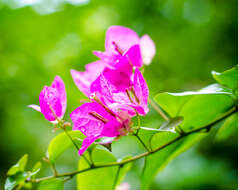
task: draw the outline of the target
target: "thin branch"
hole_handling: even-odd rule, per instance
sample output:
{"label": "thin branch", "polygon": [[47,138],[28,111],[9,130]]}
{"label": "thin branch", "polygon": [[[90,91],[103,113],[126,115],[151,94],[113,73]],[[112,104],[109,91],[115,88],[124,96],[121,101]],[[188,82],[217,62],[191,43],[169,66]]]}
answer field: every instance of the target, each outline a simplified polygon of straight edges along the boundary
{"label": "thin branch", "polygon": [[48,158],[46,157],[41,158],[44,160],[42,161],[45,161],[50,167],[53,173],[53,176],[57,177],[56,176],[58,175],[55,164],[50,162]]}
{"label": "thin branch", "polygon": [[[158,147],[153,150],[146,152],[143,153],[119,162],[113,162],[101,165],[97,165],[93,167],[80,170],[66,173],[58,174],[57,177],[72,177],[78,174],[92,170],[100,168],[110,167],[115,166],[120,166],[129,163],[155,153],[163,149],[181,139],[185,137],[194,133],[199,132],[205,129],[209,129],[221,121],[225,119],[237,111],[237,109],[236,107],[232,107],[229,111],[225,113],[217,119],[206,125],[200,128],[189,131],[184,133],[163,145],[159,147]],[[45,177],[36,179],[32,179],[29,181],[33,182],[37,182],[35,183],[42,181],[51,179],[53,178],[57,178],[54,176],[47,176],[49,177]]]}
{"label": "thin branch", "polygon": [[[205,126],[198,129],[191,130],[189,133],[194,133],[200,131],[204,129],[206,129],[210,130],[212,127],[220,122],[230,116],[234,113],[237,112],[237,107],[232,107],[230,110],[223,114],[218,118],[213,121],[209,124]],[[187,133],[186,131],[185,134]]]}
{"label": "thin branch", "polygon": [[68,132],[64,127],[63,129],[65,133],[69,138],[77,150],[78,152],[79,148],[77,144],[76,144]]}
{"label": "thin branch", "polygon": [[[79,148],[77,144],[76,144],[68,132],[65,128],[64,126],[63,129],[66,134],[69,138],[77,150],[78,152]],[[82,156],[89,165],[90,167],[93,163],[90,162],[85,155],[82,155]]]}
{"label": "thin branch", "polygon": [[163,111],[160,107],[153,102],[154,101],[149,98],[148,101],[151,106],[160,114],[158,115],[162,115],[160,116],[167,121],[169,120],[169,118]]}
{"label": "thin branch", "polygon": [[138,113],[139,112],[136,112],[137,120],[138,129],[137,130],[135,134],[138,135],[140,130],[141,124],[140,117]]}
{"label": "thin branch", "polygon": [[56,178],[58,174],[56,168],[56,167],[54,163],[51,163],[50,166],[53,172],[53,174]]}
{"label": "thin branch", "polygon": [[134,135],[139,141],[148,152],[150,151],[150,150],[139,136],[137,133],[134,133]]}

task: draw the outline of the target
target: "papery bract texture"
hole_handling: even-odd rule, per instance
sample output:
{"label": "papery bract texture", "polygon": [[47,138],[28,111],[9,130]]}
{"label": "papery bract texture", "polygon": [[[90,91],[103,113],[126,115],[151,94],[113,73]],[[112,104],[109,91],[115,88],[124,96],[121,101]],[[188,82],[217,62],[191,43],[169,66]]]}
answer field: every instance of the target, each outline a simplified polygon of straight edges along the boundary
{"label": "papery bract texture", "polygon": [[135,45],[130,48],[129,49],[125,54],[125,56],[128,60],[131,65],[136,67],[140,67],[144,64],[143,63],[141,52],[140,47],[139,45]]}
{"label": "papery bract texture", "polygon": [[133,85],[135,93],[136,96],[139,101],[140,102],[136,102],[144,109],[145,115],[148,111],[148,104],[149,90],[146,82],[142,74],[138,68],[135,70],[134,77],[134,85]]}
{"label": "papery bract texture", "polygon": [[79,154],[82,155],[85,150],[96,140],[99,138],[104,137],[115,137],[119,135],[120,135],[119,130],[123,127],[121,123],[116,119],[116,117],[106,111],[106,110],[103,106],[96,102],[89,102],[91,103],[86,103],[82,105],[75,110],[70,114],[70,117],[74,125],[73,126],[73,130],[80,130],[86,137],[83,142],[82,146],[79,151]]}
{"label": "papery bract texture", "polygon": [[[116,70],[109,70],[107,74],[107,72],[103,72],[94,82],[91,86],[91,92],[95,92],[98,98],[111,109],[116,112],[119,110],[127,111],[129,115],[134,116],[138,113],[138,114],[143,115],[147,114],[148,110],[148,100],[149,92],[148,87],[145,80],[142,75],[138,68],[136,69],[132,80],[128,77],[119,77],[120,71]],[[117,82],[114,81],[114,77],[117,77]],[[123,81],[131,81],[127,84]],[[110,72],[110,76],[106,75]]]}
{"label": "papery bract texture", "polygon": [[139,38],[137,34],[132,30],[128,28],[121,26],[110,26],[106,33],[105,48],[107,52],[113,52],[117,53],[119,51],[115,50],[115,44],[124,52],[126,51],[132,46],[139,43]]}
{"label": "papery bract texture", "polygon": [[97,78],[107,65],[103,62],[101,61],[97,61],[86,65],[86,71],[83,72],[74,70],[72,68],[71,73],[72,77],[76,85],[79,89],[82,92],[87,96],[91,95],[90,94],[90,86],[93,81]]}
{"label": "papery bract texture", "polygon": [[[143,65],[143,61],[147,66],[151,62],[155,54],[156,48],[155,50],[155,45],[152,39],[147,35],[142,36],[142,38],[138,38],[140,37],[132,30],[128,28],[121,26],[112,26],[107,30],[106,34],[105,47],[105,52],[95,51],[94,50],[94,54],[98,57],[104,62],[110,64],[117,61],[121,57],[119,56],[123,56],[127,54],[127,58],[131,60],[133,66],[137,67],[141,67]],[[128,56],[129,55],[133,55],[132,57]],[[136,61],[132,60],[136,58]],[[136,46],[133,48],[131,47]]]}
{"label": "papery bract texture", "polygon": [[60,77],[58,76],[56,76],[51,86],[44,86],[44,87],[40,94],[39,99],[40,106],[34,105],[29,105],[29,107],[41,112],[45,117],[46,119],[50,121],[54,121],[58,119],[56,118],[61,118],[63,117],[66,110],[67,103],[65,87],[64,83]]}
{"label": "papery bract texture", "polygon": [[141,52],[143,59],[143,61],[145,65],[149,65],[154,57],[156,52],[156,48],[154,43],[152,39],[147,35],[143,35],[141,39],[140,40],[140,44]]}

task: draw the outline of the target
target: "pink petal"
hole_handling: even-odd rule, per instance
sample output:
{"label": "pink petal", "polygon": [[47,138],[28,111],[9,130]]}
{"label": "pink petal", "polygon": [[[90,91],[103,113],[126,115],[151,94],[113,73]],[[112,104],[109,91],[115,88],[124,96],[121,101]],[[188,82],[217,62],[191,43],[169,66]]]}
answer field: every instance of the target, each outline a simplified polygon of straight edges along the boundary
{"label": "pink petal", "polygon": [[90,79],[85,72],[81,72],[71,69],[70,71],[75,84],[76,84],[76,85],[80,91],[84,93],[87,97],[90,94],[89,85],[90,87],[91,81]]}
{"label": "pink petal", "polygon": [[80,130],[84,135],[89,136],[98,136],[102,135],[103,127],[104,129],[105,124],[103,121],[99,120],[91,115],[92,114],[89,113],[94,112],[98,114],[105,119],[106,119],[109,124],[112,124],[111,128],[115,127],[114,124],[117,123],[118,123],[115,118],[109,113],[99,104],[95,102],[89,102],[91,103],[86,103],[82,105],[75,110],[70,114],[70,117],[74,125],[73,128],[73,130]]}
{"label": "pink petal", "polygon": [[135,93],[138,99],[140,100],[139,105],[141,105],[145,110],[145,114],[148,110],[147,103],[148,102],[149,90],[145,80],[142,75],[138,68],[135,69],[134,78],[134,87]]}
{"label": "pink petal", "polygon": [[65,86],[63,80],[58,76],[56,76],[51,86],[51,87],[56,89],[58,92],[60,100],[62,107],[62,114],[63,116],[66,110],[67,104],[67,100]]}
{"label": "pink petal", "polygon": [[130,104],[130,100],[125,91],[121,92],[116,89],[114,85],[113,85],[105,78],[103,74],[98,77],[98,78],[91,86],[91,92],[97,92],[96,94],[98,98],[100,98],[102,102],[108,106],[109,108],[115,112],[116,112],[119,110],[123,110],[128,112],[130,114],[128,115],[134,116],[137,114],[136,113],[133,107],[128,104]]}
{"label": "pink petal", "polygon": [[146,115],[147,114],[149,110],[147,106],[148,105],[144,105],[140,106],[142,105],[130,104],[132,103],[126,105],[134,109],[135,111],[136,109],[136,111],[133,115],[133,112],[128,113],[132,116],[135,116],[136,114],[136,112],[140,115]]}
{"label": "pink petal", "polygon": [[107,30],[106,34],[105,47],[106,51],[110,52],[114,52],[117,53],[115,50],[115,45],[113,45],[113,42],[115,42],[123,52],[127,51],[130,47],[136,44],[138,44],[140,39],[139,38],[137,34],[132,30],[128,28],[120,26],[112,26]]}
{"label": "pink petal", "polygon": [[77,71],[75,70],[71,70],[71,74],[74,81],[76,85],[79,89],[81,91],[87,96],[91,95],[90,94],[90,86],[93,81],[97,78],[106,66],[107,65],[103,62],[101,61],[97,61],[86,65],[86,71],[82,72]]}
{"label": "pink petal", "polygon": [[[118,122],[116,118],[106,111],[105,108],[96,102],[89,102],[91,103],[86,103],[82,105],[75,110],[70,114],[70,117],[74,125],[72,130],[80,130],[83,134],[87,136],[84,140],[82,146],[79,151],[79,154],[82,155],[85,150],[97,139],[103,137],[115,137],[119,135],[119,130],[122,124]],[[95,113],[101,117],[104,121],[94,117],[91,113]]]}
{"label": "pink petal", "polygon": [[113,63],[117,61],[117,60],[122,56],[111,52],[105,52],[97,51],[93,51],[93,54],[99,58],[100,58],[102,62],[107,63],[109,65],[113,65]]}
{"label": "pink petal", "polygon": [[90,77],[97,78],[102,71],[103,71],[106,66],[107,68],[107,64],[102,61],[98,60],[100,61],[97,61],[90,63],[85,66],[87,72],[88,71],[90,73]]}
{"label": "pink petal", "polygon": [[41,112],[40,106],[32,104],[27,106],[39,112]]}
{"label": "pink petal", "polygon": [[129,73],[122,71],[124,70],[114,69],[110,69],[106,68],[103,73],[104,77],[119,91],[124,91],[129,88],[132,84],[130,75],[127,74]]}
{"label": "pink petal", "polygon": [[88,137],[87,137],[83,140],[82,145],[78,152],[80,156],[81,155],[82,155],[92,143],[96,141],[99,137],[90,136]]}
{"label": "pink petal", "polygon": [[131,86],[132,86],[131,77],[125,72],[118,69],[112,69],[106,68],[100,76],[94,81],[90,87],[91,93],[96,92],[98,92],[96,94],[103,98],[101,99],[106,101],[105,102],[106,104],[114,102],[113,101],[113,93],[123,91],[123,92]]}
{"label": "pink petal", "polygon": [[125,55],[132,65],[137,67],[141,67],[143,64],[143,62],[141,54],[140,46],[138,44],[133,46],[125,53]]}
{"label": "pink petal", "polygon": [[103,137],[115,137],[119,135],[119,129],[122,128],[121,122],[120,124],[116,119],[114,119],[110,121],[104,125],[101,135]]}
{"label": "pink petal", "polygon": [[[136,113],[137,109],[136,111],[134,107],[132,107],[135,105],[130,103],[124,103],[126,104],[116,102],[114,103],[113,103],[109,105],[108,105],[110,109],[114,111],[114,112],[118,112],[119,110],[126,111],[128,115],[132,117],[136,115],[137,111]],[[134,105],[132,106],[130,105]]]}
{"label": "pink petal", "polygon": [[130,50],[128,51],[130,51],[128,55],[128,53],[123,56],[119,57],[121,58],[119,59],[118,60],[114,65],[114,69],[118,70],[118,72],[120,72],[124,73],[129,76],[132,75],[133,69],[133,62],[131,62],[130,58],[132,58],[132,61],[134,61],[131,55],[132,52],[133,52],[133,48],[131,52]]}
{"label": "pink petal", "polygon": [[51,87],[45,86],[41,92],[39,98],[39,100],[41,111],[47,120],[51,121],[55,121],[57,116],[58,117],[60,118],[63,116],[61,100],[58,92],[57,89]]}
{"label": "pink petal", "polygon": [[44,86],[44,87],[40,94],[39,99],[40,106],[35,105],[31,105],[27,106],[30,107],[40,112],[44,115],[47,120],[52,121],[56,121],[57,118],[62,118],[64,115],[66,108],[67,101],[66,97],[66,93],[64,83],[60,77],[58,76],[56,76],[51,86]]}
{"label": "pink petal", "polygon": [[156,48],[154,43],[152,39],[147,35],[143,35],[140,40],[140,46],[141,50],[144,63],[144,64],[148,65],[150,64],[152,60],[155,55],[156,51]]}
{"label": "pink petal", "polygon": [[92,84],[90,87],[91,93],[97,92],[96,94],[105,104],[109,104],[113,102],[113,92],[115,89],[115,87],[107,80],[103,74],[101,74]]}

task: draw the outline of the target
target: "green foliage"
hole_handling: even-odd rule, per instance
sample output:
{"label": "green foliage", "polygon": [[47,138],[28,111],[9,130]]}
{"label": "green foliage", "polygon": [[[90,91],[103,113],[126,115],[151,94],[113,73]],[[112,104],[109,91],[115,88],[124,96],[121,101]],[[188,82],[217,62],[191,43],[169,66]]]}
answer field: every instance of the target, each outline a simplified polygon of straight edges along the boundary
{"label": "green foliage", "polygon": [[233,68],[228,70],[221,73],[220,73],[213,71],[212,74],[214,78],[217,82],[230,88],[234,90],[236,90],[238,87],[238,66],[234,67]]}
{"label": "green foliage", "polygon": [[[77,189],[80,190],[89,189],[93,190],[100,189],[111,189],[113,185],[113,180],[117,172],[118,166],[113,167],[100,168],[93,170],[80,174],[77,175]],[[95,165],[100,164],[104,164],[110,162],[114,162],[117,160],[116,159],[112,154],[107,151],[99,149],[94,149],[91,154],[91,158],[94,162]],[[82,158],[80,158],[78,166],[79,171],[80,170],[84,169],[89,168],[89,167],[88,163]],[[89,154],[87,156],[89,159]]]}
{"label": "green foliage", "polygon": [[223,124],[219,129],[216,135],[216,140],[221,141],[227,140],[228,138],[237,134],[238,132],[238,113],[235,113],[228,118],[226,120]]}
{"label": "green foliage", "polygon": [[172,118],[167,121],[164,122],[159,128],[159,130],[164,131],[175,132],[177,126],[181,124],[183,120],[183,117],[178,117],[180,116]]}
{"label": "green foliage", "polygon": [[41,162],[37,162],[33,167],[31,173],[31,174],[32,179],[40,170],[42,166]]}
{"label": "green foliage", "polygon": [[[84,173],[78,174],[77,177],[77,189],[80,190],[88,189],[92,190],[103,189],[112,189],[113,185],[117,179],[116,184],[119,184],[120,182],[131,167],[131,163],[120,166],[116,166],[108,167],[93,169]],[[116,158],[109,152],[105,150],[99,149],[94,149],[91,153],[91,159],[95,165],[100,165],[116,161]],[[85,158],[80,158],[78,166],[79,171],[80,170],[84,169],[89,168],[89,167],[88,163],[83,159]],[[120,168],[119,173],[117,178],[116,180],[117,173],[119,168]],[[89,154],[87,154],[88,159],[89,158]]]}
{"label": "green foliage", "polygon": [[[57,159],[64,151],[73,146],[72,142],[65,132],[63,132],[52,139],[48,147],[47,151],[47,155],[51,163],[54,163]],[[84,137],[82,133],[79,131],[71,131],[67,133],[71,136],[71,137],[73,140],[78,138],[82,138]]]}
{"label": "green foliage", "polygon": [[[118,178],[116,184],[117,185],[121,184],[119,183],[122,182],[127,172],[129,172],[131,168],[133,163],[131,162],[132,163],[128,163],[118,167],[121,167],[117,169],[119,169],[119,173]],[[128,156],[123,159],[124,160],[125,160],[133,157],[129,156]]]}
{"label": "green foliage", "polygon": [[[218,118],[230,109],[234,105],[234,101],[232,97],[232,91],[218,84],[213,84],[199,91],[195,92],[171,93],[163,93],[159,94],[155,97],[155,101],[172,117],[177,117],[181,116],[185,119],[176,125],[180,124],[181,128],[188,131],[194,129],[200,128],[208,124]],[[142,189],[147,189],[153,178],[152,176],[155,176],[157,172],[164,168],[167,163],[173,159],[178,155],[188,149],[194,144],[204,137],[207,134],[201,133],[193,134],[186,137],[182,139],[176,134],[161,132],[156,134],[151,138],[150,142],[152,149],[170,144],[158,152],[146,157],[145,164],[142,177]],[[210,105],[214,109],[208,109]]]}
{"label": "green foliage", "polygon": [[8,170],[7,174],[8,176],[5,183],[5,190],[10,190],[16,187],[16,186],[23,187],[23,186],[27,188],[27,187],[31,188],[31,183],[29,182],[24,181],[29,178],[33,179],[38,172],[40,171],[41,167],[41,162],[37,162],[33,167],[31,171],[25,171],[28,159],[28,155],[26,153],[25,155],[21,157],[17,163]]}
{"label": "green foliage", "polygon": [[[141,182],[142,189],[144,190],[148,189],[148,188],[150,184],[153,180],[158,171],[161,171],[167,164],[177,156],[188,149],[204,137],[207,134],[201,133],[197,133],[199,134],[193,134],[180,140],[174,142],[168,146],[161,150],[151,155],[146,157],[145,162],[145,164],[142,175]],[[156,134],[152,137],[151,142],[152,149],[163,146],[172,141],[179,138],[178,134],[171,133],[167,132],[161,132]]]}
{"label": "green foliage", "polygon": [[18,172],[23,172],[25,169],[28,159],[28,155],[26,153],[25,155],[21,157],[19,161],[8,170],[7,175],[9,176],[14,175]]}
{"label": "green foliage", "polygon": [[52,179],[41,182],[38,187],[37,190],[63,190],[64,188],[64,183],[63,179],[62,179],[56,178],[58,179]]}
{"label": "green foliage", "polygon": [[[237,35],[238,31],[237,0],[221,1],[195,0],[191,1],[187,0],[156,0],[144,1],[132,0],[128,1],[116,0],[112,1],[104,0],[97,1],[93,0],[74,1],[70,0],[41,0],[33,1],[11,0],[0,0],[0,29],[1,33],[0,46],[0,68],[1,72],[0,79],[0,94],[2,102],[0,106],[0,114],[1,128],[0,132],[1,178],[0,185],[5,179],[4,175],[15,160],[17,155],[22,155],[25,151],[31,154],[31,160],[37,160],[45,153],[48,142],[56,135],[50,132],[49,124],[43,119],[42,115],[29,110],[25,105],[33,103],[38,104],[38,96],[42,87],[50,81],[56,74],[60,74],[65,81],[69,99],[67,113],[76,108],[82,95],[72,81],[69,71],[72,68],[80,70],[88,63],[97,59],[91,54],[92,50],[104,50],[104,43],[105,31],[109,25],[123,25],[132,28],[141,35],[146,33],[150,35],[155,42],[157,47],[156,56],[152,64],[146,68],[144,73],[150,88],[150,94],[152,98],[157,92],[170,91],[180,91],[186,89],[194,90],[202,87],[212,82],[212,78],[209,74],[212,69],[220,72],[238,63],[238,46]],[[233,167],[229,169],[231,159],[236,162],[237,156],[237,141],[233,137],[233,147],[219,148],[221,156],[212,163],[217,166],[217,173],[223,174],[223,179],[234,178],[233,173],[237,173],[237,168]],[[57,160],[57,168],[65,168],[65,163],[70,171],[76,166],[70,155],[65,155],[64,159]],[[181,189],[204,189],[201,178],[191,169],[191,175],[196,177],[197,187],[184,188],[193,178],[189,182],[181,179]],[[150,121],[145,127],[152,127],[153,123],[157,128],[160,121],[153,111],[148,114],[146,119]],[[218,161],[222,159],[226,162],[227,170],[223,171],[219,170]],[[216,180],[215,185],[208,189],[227,189],[222,187],[222,180]],[[229,162],[224,159],[223,154],[229,150],[235,154],[229,156]],[[139,152],[134,147],[128,144],[127,149],[133,149],[133,152]],[[137,166],[131,170],[133,176],[136,171]],[[174,172],[173,176],[177,175],[184,170]],[[41,174],[47,174],[46,166]],[[78,2],[87,2],[83,7]],[[25,5],[32,1],[33,6]],[[162,189],[160,183],[156,189]],[[213,104],[208,108],[213,111]],[[206,184],[211,184],[211,177]],[[184,166],[185,160],[179,163]],[[231,183],[234,189],[238,187]],[[139,135],[143,135],[142,129]],[[37,14],[41,12],[46,15]],[[209,175],[205,172],[204,176]]]}
{"label": "green foliage", "polygon": [[5,186],[5,190],[12,190],[14,188],[18,185],[23,185],[25,180],[29,177],[29,173],[25,172],[18,171],[16,174],[10,176],[6,179]]}
{"label": "green foliage", "polygon": [[27,165],[28,155],[26,154],[20,158],[19,161],[8,170],[7,175],[9,176],[6,181],[5,184],[5,190],[10,190],[17,186],[18,185],[23,185],[25,183],[25,179],[27,179],[30,175],[30,173],[26,172],[25,171],[26,163]]}
{"label": "green foliage", "polygon": [[[78,165],[78,172],[73,174],[61,175],[42,181],[38,186],[38,190],[45,190],[63,189],[64,185],[64,179],[59,177],[72,177],[77,174],[77,190],[91,189],[89,190],[103,189],[108,190],[120,184],[127,172],[131,169],[132,161],[145,156],[145,161],[143,171],[141,177],[141,188],[144,190],[148,189],[155,175],[160,171],[172,160],[177,156],[187,150],[206,136],[208,131],[203,131],[200,129],[207,129],[222,119],[227,118],[218,132],[216,136],[216,140],[225,140],[237,132],[238,115],[234,107],[236,100],[232,90],[221,85],[225,85],[231,88],[230,84],[235,85],[228,80],[237,80],[233,76],[237,76],[234,70],[232,69],[225,73],[224,76],[216,74],[216,77],[221,77],[216,80],[222,84],[211,85],[196,92],[168,93],[161,93],[156,96],[155,100],[163,110],[165,110],[169,116],[168,121],[163,122],[160,127],[155,129],[151,128],[141,127],[141,129],[158,132],[150,137],[150,141],[145,143],[150,145],[150,150],[145,154],[137,155],[140,157],[127,157],[123,160],[119,161],[108,151],[93,147],[86,152],[85,157],[80,157]],[[5,190],[11,190],[17,186],[22,187],[31,187],[31,180],[34,180],[36,174],[40,171],[41,163],[37,162],[29,172],[25,171],[28,156],[24,155],[15,165],[11,167],[7,173],[8,177],[5,184]],[[55,164],[55,162],[59,156],[72,146],[80,146],[84,135],[79,131],[66,131],[53,138],[48,147],[47,155],[51,164]],[[93,163],[89,165],[88,161]],[[143,144],[143,140],[139,141]]]}
{"label": "green foliage", "polygon": [[[184,119],[181,125],[182,128],[186,130],[191,129],[198,128],[209,123],[231,108],[234,104],[232,97],[231,99],[232,92],[228,89],[217,84],[213,84],[199,91],[195,92],[171,93],[161,93],[155,96],[155,100],[170,116],[174,117],[178,116],[182,116]],[[208,108],[212,107],[212,109]]]}

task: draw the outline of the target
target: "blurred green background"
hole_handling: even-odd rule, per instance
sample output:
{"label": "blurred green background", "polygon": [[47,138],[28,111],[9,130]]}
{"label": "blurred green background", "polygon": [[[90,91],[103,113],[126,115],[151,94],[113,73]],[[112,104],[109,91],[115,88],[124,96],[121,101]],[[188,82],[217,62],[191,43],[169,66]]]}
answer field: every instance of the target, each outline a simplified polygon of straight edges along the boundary
{"label": "blurred green background", "polygon": [[[157,52],[152,64],[145,69],[145,76],[149,86],[151,98],[158,92],[169,91],[177,92],[188,90],[195,90],[214,82],[210,74],[211,70],[223,71],[238,63],[238,0],[115,0],[111,1],[107,0],[0,0],[0,138],[0,183],[3,187],[6,170],[12,165],[25,153],[29,154],[30,159],[29,168],[44,156],[49,142],[56,135],[52,131],[52,126],[38,113],[26,107],[30,103],[38,104],[38,97],[43,85],[50,85],[55,75],[60,75],[65,82],[68,96],[67,119],[70,112],[79,105],[79,100],[84,97],[77,89],[70,75],[70,68],[84,70],[84,65],[97,59],[92,53],[92,50],[104,50],[105,31],[111,25],[122,25],[133,29],[140,35],[149,34],[156,44]],[[150,189],[170,190],[203,189],[238,189],[238,142],[236,135],[227,142],[218,143],[213,141],[212,134],[198,145],[181,155],[169,164],[156,178]],[[75,151],[69,149],[58,162],[57,168],[61,171],[69,171],[75,169],[78,157]],[[124,179],[131,184],[131,189],[139,189],[139,173],[142,160],[136,164]],[[133,154],[140,152],[141,147],[131,146],[124,149],[130,139],[123,140],[115,145],[115,153],[119,158],[125,152]],[[152,111],[148,116],[145,123],[151,125],[160,123],[156,114]],[[65,189],[75,189],[75,179],[65,185]],[[40,175],[48,175],[47,163]]]}

